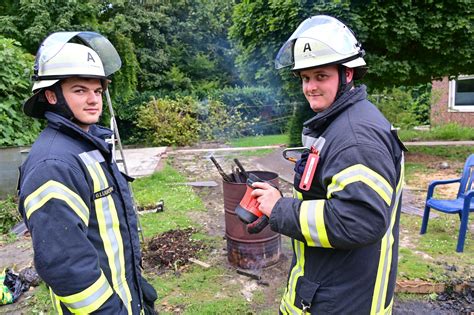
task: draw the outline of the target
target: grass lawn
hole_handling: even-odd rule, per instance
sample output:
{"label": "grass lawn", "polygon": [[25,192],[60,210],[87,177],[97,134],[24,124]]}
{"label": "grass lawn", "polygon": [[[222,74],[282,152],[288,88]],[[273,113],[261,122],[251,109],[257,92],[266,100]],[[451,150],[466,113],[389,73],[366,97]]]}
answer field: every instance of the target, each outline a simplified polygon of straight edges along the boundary
{"label": "grass lawn", "polygon": [[268,135],[260,136],[244,137],[230,140],[230,145],[236,147],[251,147],[258,146],[281,145],[285,145],[288,141],[288,134],[281,134],[279,135]]}
{"label": "grass lawn", "polygon": [[[474,255],[474,243],[471,232],[467,234],[464,254],[455,252],[459,223],[458,216],[437,213],[438,217],[430,220],[427,234],[419,235],[421,216],[402,213],[401,218],[400,248],[398,278],[411,280],[418,279],[434,282],[449,283],[455,281],[467,281],[473,277]],[[157,303],[161,314],[255,314],[251,305],[265,300],[256,290],[252,302],[246,301],[241,292],[242,284],[233,280],[235,276],[235,271],[217,264],[205,269],[193,264],[179,270],[168,270],[158,274],[146,271],[145,275],[158,291],[159,299]],[[211,236],[206,233],[201,221],[196,219],[207,210],[203,202],[189,186],[179,184],[187,181],[185,176],[167,164],[162,170],[148,177],[138,179],[133,182],[133,191],[139,209],[152,209],[160,199],[165,200],[165,211],[140,215],[145,241],[168,230],[191,227],[198,231],[191,237],[205,242],[208,249],[200,254],[199,259],[203,261],[210,261],[219,251],[223,236]],[[464,162],[466,155],[473,152],[473,147],[411,147],[406,160],[406,181],[408,186],[426,190],[426,184],[419,179],[437,175],[437,171],[428,164],[409,157],[424,157],[430,161],[446,160],[455,165]],[[29,307],[28,311],[32,314],[48,313],[51,308],[48,291],[43,283],[28,301]],[[232,141],[233,146],[255,146],[285,143],[286,136],[266,136]],[[420,299],[407,294],[399,294],[401,299]],[[278,296],[282,294],[283,288],[277,288]],[[264,153],[257,151],[249,154],[259,155]],[[263,314],[274,314],[274,310]],[[457,168],[451,172],[458,172]]]}

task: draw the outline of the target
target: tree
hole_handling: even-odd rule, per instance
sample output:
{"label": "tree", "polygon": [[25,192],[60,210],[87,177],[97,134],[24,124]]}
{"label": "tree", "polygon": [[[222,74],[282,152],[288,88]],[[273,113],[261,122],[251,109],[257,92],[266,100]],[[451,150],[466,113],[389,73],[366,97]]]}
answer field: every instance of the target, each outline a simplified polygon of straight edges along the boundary
{"label": "tree", "polygon": [[[397,86],[411,86],[430,83],[433,79],[461,74],[474,74],[474,18],[471,0],[409,1],[372,1],[354,0],[350,2],[336,1],[331,2],[300,0],[274,1],[264,0],[244,0],[235,7],[230,35],[238,49],[236,62],[245,84],[261,84],[274,87],[276,91],[283,91],[283,98],[302,100],[298,81],[291,77],[288,70],[275,71],[273,62],[278,50],[301,22],[312,15],[325,14],[337,17],[353,30],[367,53],[365,57],[370,70],[362,82],[367,84],[370,89],[382,89]],[[298,107],[297,113],[290,122],[290,131],[299,132],[293,126],[301,126],[302,122],[314,114],[302,112],[303,107]],[[292,145],[296,143],[296,135],[290,135]]]}
{"label": "tree", "polygon": [[374,88],[425,83],[444,76],[453,76],[464,73],[474,73],[474,18],[471,0],[447,1],[372,1],[332,2],[289,0],[290,1],[244,0],[235,7],[233,18],[233,23],[230,34],[239,49],[237,63],[242,73],[242,77],[246,83],[256,83],[273,84],[279,81],[277,73],[273,68],[273,60],[278,50],[298,24],[306,18],[318,14],[334,15],[347,24],[357,35],[367,53],[366,60],[369,66],[369,71],[364,82]]}
{"label": "tree", "polygon": [[42,41],[51,33],[61,31],[95,31],[104,35],[112,42],[122,58],[123,66],[121,70],[112,76],[117,85],[113,90],[113,99],[128,99],[136,88],[138,68],[134,54],[132,41],[121,34],[107,27],[112,23],[107,20],[114,18],[106,15],[107,9],[111,6],[110,2],[102,1],[58,1],[53,5],[44,1],[9,1],[4,4],[4,10],[0,18],[0,33],[17,40],[29,53],[34,55]]}

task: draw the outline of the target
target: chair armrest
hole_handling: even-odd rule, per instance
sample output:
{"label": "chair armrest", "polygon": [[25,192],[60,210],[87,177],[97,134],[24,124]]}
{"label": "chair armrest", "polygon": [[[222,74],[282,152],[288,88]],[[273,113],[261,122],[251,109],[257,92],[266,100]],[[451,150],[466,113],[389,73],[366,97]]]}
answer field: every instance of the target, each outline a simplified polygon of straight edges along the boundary
{"label": "chair armrest", "polygon": [[461,180],[461,178],[457,178],[457,179],[438,180],[433,180],[435,181],[430,182],[429,187],[428,185],[427,199],[430,199],[433,195],[434,190],[435,186],[441,185],[454,183],[462,181]]}
{"label": "chair armrest", "polygon": [[474,189],[470,189],[472,190],[467,191],[465,194],[464,201],[466,205],[466,203],[468,204],[470,203],[472,198],[474,197]]}

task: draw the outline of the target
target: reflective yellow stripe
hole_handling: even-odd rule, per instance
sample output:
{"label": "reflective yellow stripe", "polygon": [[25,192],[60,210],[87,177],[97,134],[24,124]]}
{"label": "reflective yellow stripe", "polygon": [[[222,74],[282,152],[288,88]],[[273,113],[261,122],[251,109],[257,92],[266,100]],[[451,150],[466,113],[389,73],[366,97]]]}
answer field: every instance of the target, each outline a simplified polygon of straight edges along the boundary
{"label": "reflective yellow stripe", "polygon": [[280,308],[285,310],[290,314],[301,314],[301,310],[295,306],[296,292],[296,286],[298,278],[304,275],[304,269],[305,259],[304,255],[305,251],[305,244],[297,240],[293,240],[293,244],[296,258],[296,262],[295,266],[291,270],[286,291],[281,300]]}
{"label": "reflective yellow stripe", "polygon": [[337,174],[333,176],[331,184],[327,187],[327,199],[331,198],[333,193],[342,190],[349,184],[357,182],[362,182],[367,185],[380,195],[387,205],[390,205],[391,201],[391,197],[393,193],[393,190],[388,181],[383,178],[382,176],[365,166],[361,164],[357,164],[347,168]]}
{"label": "reflective yellow stripe", "polygon": [[64,201],[80,218],[87,227],[89,219],[89,210],[85,203],[78,194],[77,194],[64,185],[54,180],[50,180],[38,188],[25,199],[24,204],[25,211],[27,219],[29,219],[31,215],[45,204],[52,199],[58,199]]}
{"label": "reflective yellow stripe", "polygon": [[54,293],[51,288],[49,288],[50,294],[50,296],[52,303],[54,309],[58,315],[62,315],[63,313],[62,308],[60,302],[56,297],[57,297]]}
{"label": "reflective yellow stripe", "polygon": [[396,191],[396,196],[394,204],[391,210],[391,220],[390,225],[381,241],[380,255],[376,279],[372,301],[371,310],[370,314],[378,315],[383,314],[391,314],[391,304],[385,310],[384,307],[388,286],[389,279],[391,268],[391,264],[393,252],[393,241],[394,243],[393,228],[395,222],[402,191],[404,178],[404,161],[402,157],[401,164],[401,171],[400,178],[397,184]]}
{"label": "reflective yellow stripe", "polygon": [[332,247],[328,239],[324,218],[324,210],[325,200],[308,200],[301,203],[299,218],[302,234],[305,238],[306,242],[308,246],[315,247],[332,248]]}
{"label": "reflective yellow stripe", "polygon": [[293,197],[297,199],[302,200],[303,198],[302,193],[298,191],[293,187]]}
{"label": "reflective yellow stripe", "polygon": [[[131,293],[125,275],[125,261],[123,245],[123,240],[120,231],[120,224],[116,207],[111,194],[94,201],[100,233],[108,260],[114,290],[119,296],[127,308],[129,314],[132,314],[131,303]],[[92,178],[94,187],[94,194],[109,187],[109,184],[101,166],[99,162],[104,160],[101,154],[97,151],[85,152],[80,155],[86,166]]]}
{"label": "reflective yellow stripe", "polygon": [[97,310],[112,295],[113,291],[108,282],[102,271],[101,275],[98,280],[86,289],[81,292],[72,295],[66,296],[57,296],[60,301],[73,313],[78,314],[88,314]]}
{"label": "reflective yellow stripe", "polygon": [[[120,231],[120,223],[114,201],[112,195],[108,195],[107,197],[108,204],[110,208],[110,213],[112,220],[113,231],[116,239],[116,244],[118,247],[118,254],[119,264],[120,268],[118,273],[119,273],[120,280],[118,288],[120,292],[126,296],[127,300],[124,302],[131,315],[131,305],[131,294],[125,275],[125,261],[123,244],[123,240]],[[99,173],[103,180],[106,186],[108,186],[107,180],[105,175],[102,169],[98,163],[97,164]]]}
{"label": "reflective yellow stripe", "polygon": [[392,314],[393,304],[393,296],[392,299],[387,307],[387,308],[384,309],[383,314],[386,315],[390,315]]}

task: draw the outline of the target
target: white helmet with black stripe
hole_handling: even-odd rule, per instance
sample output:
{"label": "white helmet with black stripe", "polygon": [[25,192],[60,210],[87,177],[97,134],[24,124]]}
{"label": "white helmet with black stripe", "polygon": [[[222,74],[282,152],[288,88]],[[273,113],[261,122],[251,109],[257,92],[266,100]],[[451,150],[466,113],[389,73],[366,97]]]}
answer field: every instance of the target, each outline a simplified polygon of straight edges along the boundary
{"label": "white helmet with black stripe", "polygon": [[[55,84],[61,80],[72,77],[79,77],[95,79],[100,79],[105,89],[108,81],[108,76],[121,68],[121,61],[119,56],[112,44],[104,37],[98,33],[90,32],[60,32],[52,34],[45,39],[38,50],[35,61],[32,90],[34,94],[25,103],[23,109],[25,113],[29,116],[37,118],[43,118],[48,105],[44,95],[44,90],[48,88],[55,88]],[[61,113],[67,116],[72,115],[66,103]]]}
{"label": "white helmet with black stripe", "polygon": [[363,58],[365,53],[360,44],[355,37],[353,32],[345,25],[335,18],[325,15],[318,15],[304,20],[280,49],[275,60],[275,68],[280,69],[286,67],[291,67],[291,70],[296,71],[316,67],[339,64],[355,70],[354,78],[358,79],[362,78],[366,71],[366,64]]}

